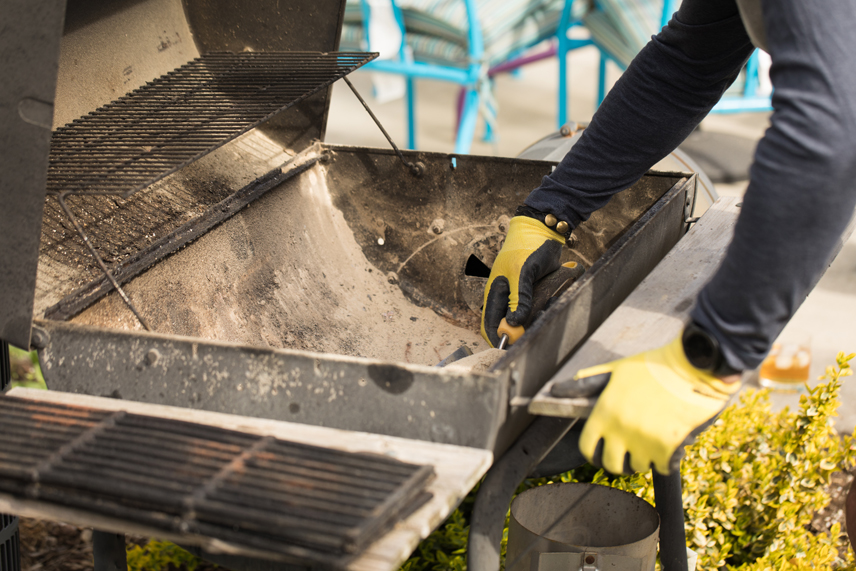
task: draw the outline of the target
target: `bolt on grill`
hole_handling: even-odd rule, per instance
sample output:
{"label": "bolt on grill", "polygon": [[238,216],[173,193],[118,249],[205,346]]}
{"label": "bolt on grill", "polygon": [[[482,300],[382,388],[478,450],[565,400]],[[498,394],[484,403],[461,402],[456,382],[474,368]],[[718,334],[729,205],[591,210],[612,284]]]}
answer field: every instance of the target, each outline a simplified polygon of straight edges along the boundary
{"label": "bolt on grill", "polygon": [[384,456],[343,452],[176,420],[3,397],[0,401],[0,431],[9,437],[0,442],[0,492],[123,519],[173,533],[193,533],[280,554],[292,560],[341,567],[355,554],[392,526],[398,517],[409,512],[430,497],[424,488],[434,475],[432,467],[407,464]]}
{"label": "bolt on grill", "polygon": [[52,137],[47,186],[48,193],[115,194],[127,197],[242,134],[279,112],[315,93],[374,58],[376,54],[343,52],[333,53],[298,52],[276,53],[249,53],[207,53],[117,100],[55,131]]}

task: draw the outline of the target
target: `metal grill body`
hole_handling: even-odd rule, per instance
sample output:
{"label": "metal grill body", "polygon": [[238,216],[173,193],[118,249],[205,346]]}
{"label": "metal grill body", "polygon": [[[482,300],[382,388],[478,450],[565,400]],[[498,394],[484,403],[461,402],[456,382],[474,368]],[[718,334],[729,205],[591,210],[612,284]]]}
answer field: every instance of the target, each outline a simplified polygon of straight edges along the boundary
{"label": "metal grill body", "polygon": [[407,464],[383,456],[349,453],[168,419],[44,403],[9,397],[0,400],[0,430],[12,438],[0,443],[0,492],[81,509],[175,533],[195,533],[282,555],[294,560],[341,566],[353,555],[389,528],[399,516],[425,500],[423,489],[434,474],[430,467]]}
{"label": "metal grill body", "polygon": [[[331,82],[372,57],[364,54],[335,54],[346,4],[338,0],[257,0],[252,9],[222,0],[115,0],[69,3],[54,105],[56,124],[82,118],[56,130],[49,160],[48,202],[30,200],[31,223],[24,230],[41,238],[33,313],[0,314],[0,331],[11,322],[25,347],[32,315],[37,317],[32,338],[51,389],[273,419],[485,449],[499,456],[532,420],[512,399],[532,395],[673,245],[682,233],[694,183],[674,174],[646,176],[632,189],[619,195],[574,233],[579,243],[563,254],[588,270],[490,371],[461,371],[430,367],[463,344],[482,351],[478,320],[484,277],[465,274],[472,257],[489,268],[507,228],[508,216],[553,165],[545,162],[405,151],[402,158],[387,150],[323,144]],[[182,423],[61,406],[28,404],[0,398],[0,489],[5,495],[117,518],[182,535],[206,536],[315,566],[340,566],[419,502],[430,470],[373,456],[355,456],[215,429],[199,431]],[[151,327],[147,334],[113,289],[116,281]],[[0,280],[0,302],[15,297],[16,280]],[[19,267],[10,249],[0,252],[4,267]],[[3,191],[4,204],[25,205],[15,193]]]}

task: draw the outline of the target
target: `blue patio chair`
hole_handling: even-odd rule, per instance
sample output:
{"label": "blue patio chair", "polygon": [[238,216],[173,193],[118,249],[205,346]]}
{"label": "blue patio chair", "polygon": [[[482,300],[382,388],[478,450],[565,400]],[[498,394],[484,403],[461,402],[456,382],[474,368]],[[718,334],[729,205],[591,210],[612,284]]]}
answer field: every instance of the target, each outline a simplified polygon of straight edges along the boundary
{"label": "blue patio chair", "polygon": [[[665,26],[677,8],[677,0],[594,0],[582,19],[600,53],[597,105],[605,98],[607,62],[611,61],[624,71],[635,56],[661,28]],[[771,110],[770,96],[759,92],[759,78],[758,51],[756,50],[735,82],[711,112],[718,113],[727,113]],[[566,110],[561,109],[567,104],[563,96],[560,100],[560,125],[566,118]],[[558,58],[563,59],[561,52]]]}
{"label": "blue patio chair", "polygon": [[[485,119],[486,131],[490,134],[496,111],[492,96],[491,75],[555,54],[555,47],[539,57],[520,57],[527,49],[556,36],[561,18],[566,18],[565,27],[582,15],[582,4],[577,12],[564,10],[566,0],[390,0],[403,40],[397,58],[372,61],[366,68],[381,72],[400,74],[406,78],[406,102],[408,146],[416,149],[414,78],[425,78],[459,83],[463,91],[454,152],[463,154],[468,152],[474,135],[479,114]],[[341,49],[372,49],[367,33],[372,10],[366,0],[347,0],[341,45]],[[591,43],[583,40],[574,40],[573,47]]]}

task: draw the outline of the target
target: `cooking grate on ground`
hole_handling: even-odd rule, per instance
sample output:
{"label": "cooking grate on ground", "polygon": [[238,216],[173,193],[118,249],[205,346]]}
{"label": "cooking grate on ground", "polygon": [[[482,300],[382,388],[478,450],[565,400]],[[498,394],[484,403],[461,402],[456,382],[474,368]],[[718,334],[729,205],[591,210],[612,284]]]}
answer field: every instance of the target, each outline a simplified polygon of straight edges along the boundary
{"label": "cooking grate on ground", "polygon": [[10,438],[0,441],[0,492],[118,518],[172,533],[199,534],[236,544],[278,553],[300,563],[318,563],[339,567],[393,525],[394,521],[430,498],[424,488],[433,476],[432,467],[407,464],[384,456],[343,452],[176,420],[26,400],[9,396],[0,398],[0,432]]}
{"label": "cooking grate on ground", "polygon": [[273,53],[208,53],[77,120],[55,131],[52,137],[47,186],[48,193],[117,194],[126,197],[160,179],[233,139],[281,111],[317,92],[374,58],[376,54],[343,52],[333,53],[299,52]]}

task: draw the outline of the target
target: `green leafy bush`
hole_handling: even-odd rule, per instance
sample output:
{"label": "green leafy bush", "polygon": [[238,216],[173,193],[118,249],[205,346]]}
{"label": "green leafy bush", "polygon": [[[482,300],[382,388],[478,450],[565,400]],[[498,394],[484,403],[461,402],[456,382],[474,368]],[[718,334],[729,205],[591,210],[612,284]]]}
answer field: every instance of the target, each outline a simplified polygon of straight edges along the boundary
{"label": "green leafy bush", "polygon": [[[800,398],[799,410],[793,414],[788,409],[772,413],[767,391],[742,393],[739,404],[729,407],[709,430],[705,431],[688,451],[683,466],[684,504],[689,545],[699,553],[699,569],[716,569],[724,565],[736,569],[759,569],[798,568],[802,561],[809,568],[853,567],[853,557],[837,528],[814,536],[808,528],[814,514],[830,502],[826,488],[833,472],[852,465],[856,451],[853,435],[839,436],[831,424],[839,403],[837,399],[842,377],[852,374],[849,363],[854,356],[840,353],[835,367],[827,368],[827,382],[812,388]],[[839,547],[846,556],[839,559]]]}
{"label": "green leafy bush", "polygon": [[28,352],[13,346],[9,346],[13,387],[19,387],[45,389],[45,382],[41,371],[36,351]]}
{"label": "green leafy bush", "polygon": [[[685,519],[688,545],[699,554],[697,570],[724,569],[741,571],[823,569],[856,569],[852,553],[838,523],[827,532],[815,534],[808,528],[813,515],[831,501],[826,489],[833,472],[851,467],[856,456],[856,445],[853,435],[839,436],[832,425],[842,378],[853,373],[848,362],[856,356],[838,354],[836,366],[827,368],[826,382],[810,389],[800,398],[799,411],[772,411],[767,390],[746,390],[690,448],[682,465]],[[442,527],[429,536],[403,566],[402,571],[466,570],[466,541],[475,489]],[[518,491],[555,482],[592,482],[632,492],[653,504],[654,496],[650,472],[615,478],[588,465],[552,479],[527,480]],[[502,547],[505,554],[506,527]]]}
{"label": "green leafy bush", "polygon": [[[454,511],[444,524],[421,543],[407,562],[401,567],[401,571],[430,571],[437,570],[464,571],[466,567],[466,550],[469,524],[461,509]],[[471,502],[474,498],[472,492],[468,497]]]}
{"label": "green leafy bush", "polygon": [[188,571],[194,571],[203,561],[187,551],[172,543],[164,541],[150,540],[145,546],[129,545],[126,550],[128,567],[129,571],[164,571],[180,569]]}

